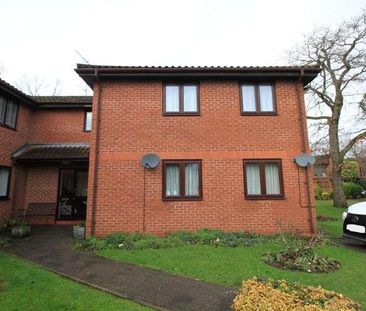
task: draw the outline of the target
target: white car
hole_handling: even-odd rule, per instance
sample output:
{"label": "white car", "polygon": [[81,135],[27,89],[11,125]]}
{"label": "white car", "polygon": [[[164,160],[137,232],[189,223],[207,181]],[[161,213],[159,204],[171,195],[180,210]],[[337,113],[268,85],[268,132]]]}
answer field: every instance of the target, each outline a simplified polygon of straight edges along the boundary
{"label": "white car", "polygon": [[343,228],[343,236],[346,237],[355,239],[360,240],[366,242],[366,201],[351,205],[343,214],[342,217],[344,221]]}

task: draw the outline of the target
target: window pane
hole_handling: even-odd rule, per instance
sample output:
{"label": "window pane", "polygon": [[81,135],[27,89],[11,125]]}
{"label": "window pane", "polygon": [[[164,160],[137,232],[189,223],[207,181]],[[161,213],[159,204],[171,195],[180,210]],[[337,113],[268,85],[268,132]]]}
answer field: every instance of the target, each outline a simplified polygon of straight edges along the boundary
{"label": "window pane", "polygon": [[7,168],[0,168],[0,197],[2,197],[7,196],[8,190],[8,185],[10,174],[10,170]]}
{"label": "window pane", "polygon": [[4,97],[0,96],[0,123],[3,123],[4,121],[5,111],[5,107],[6,101]]}
{"label": "window pane", "polygon": [[280,189],[279,173],[279,169],[278,164],[274,163],[266,163],[265,165],[265,169],[266,189],[266,194],[269,195],[276,195],[281,194]]}
{"label": "window pane", "polygon": [[179,112],[179,87],[177,86],[166,86],[165,89],[165,106],[166,112]]}
{"label": "window pane", "polygon": [[197,87],[195,86],[184,86],[184,112],[197,112]]}
{"label": "window pane", "polygon": [[186,164],[185,167],[185,195],[188,196],[198,196],[199,194],[199,164],[195,163],[190,163],[192,164]]}
{"label": "window pane", "polygon": [[270,111],[270,112],[274,111],[273,103],[273,99],[272,86],[270,85],[261,85],[259,86],[260,98],[260,107],[261,111]]}
{"label": "window pane", "polygon": [[86,117],[85,122],[85,131],[91,131],[92,127],[92,112],[88,111],[90,112],[86,112],[85,119]]}
{"label": "window pane", "polygon": [[166,170],[165,174],[166,174],[165,178],[166,182],[166,191],[165,195],[169,197],[172,196],[180,196],[180,186],[179,169],[179,165],[177,164],[167,164],[166,166]]}
{"label": "window pane", "polygon": [[7,102],[7,106],[5,118],[5,124],[13,128],[15,128],[16,124],[17,108],[17,104],[16,104],[13,102],[8,100]]}
{"label": "window pane", "polygon": [[252,85],[246,85],[242,86],[242,101],[243,111],[248,112],[254,112],[256,111],[255,94],[255,87]]}
{"label": "window pane", "polygon": [[261,193],[260,175],[259,164],[255,163],[247,163],[246,166],[246,172],[247,194],[250,195],[260,195]]}

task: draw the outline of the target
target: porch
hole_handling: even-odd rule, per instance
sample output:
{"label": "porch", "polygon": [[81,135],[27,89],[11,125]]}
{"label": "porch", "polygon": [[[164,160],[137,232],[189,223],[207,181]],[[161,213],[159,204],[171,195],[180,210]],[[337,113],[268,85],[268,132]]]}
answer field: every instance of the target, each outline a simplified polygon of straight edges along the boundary
{"label": "porch", "polygon": [[27,144],[14,153],[12,157],[15,168],[15,172],[13,216],[22,219],[31,224],[75,224],[86,219],[88,177],[89,149],[89,144],[82,144],[66,143],[64,144]]}

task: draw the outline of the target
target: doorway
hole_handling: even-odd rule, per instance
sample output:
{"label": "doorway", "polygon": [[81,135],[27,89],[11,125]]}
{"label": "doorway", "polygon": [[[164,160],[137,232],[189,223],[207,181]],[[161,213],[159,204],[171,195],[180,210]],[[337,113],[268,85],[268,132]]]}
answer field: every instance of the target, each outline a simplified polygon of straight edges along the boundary
{"label": "doorway", "polygon": [[88,169],[60,169],[59,185],[58,194],[58,201],[57,220],[86,220],[87,196],[88,174]]}

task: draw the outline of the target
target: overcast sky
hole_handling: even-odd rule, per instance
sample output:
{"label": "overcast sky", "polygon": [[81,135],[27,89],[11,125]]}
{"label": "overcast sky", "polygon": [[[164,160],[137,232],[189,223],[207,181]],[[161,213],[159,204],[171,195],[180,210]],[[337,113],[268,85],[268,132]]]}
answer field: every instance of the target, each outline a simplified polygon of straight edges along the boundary
{"label": "overcast sky", "polygon": [[342,20],[358,14],[366,4],[366,0],[263,0],[259,1],[211,0],[152,1],[126,0],[64,0],[60,1],[40,0],[1,0],[0,41],[0,65],[3,67],[1,77],[11,83],[17,85],[25,74],[29,78],[37,77],[44,82],[43,95],[47,95],[57,79],[61,80],[61,95],[83,95],[85,85],[73,70],[76,63],[84,62],[74,50],[78,51],[92,64],[137,65],[271,65],[286,64],[285,52],[301,39],[302,35],[310,31],[316,26],[337,24]]}

